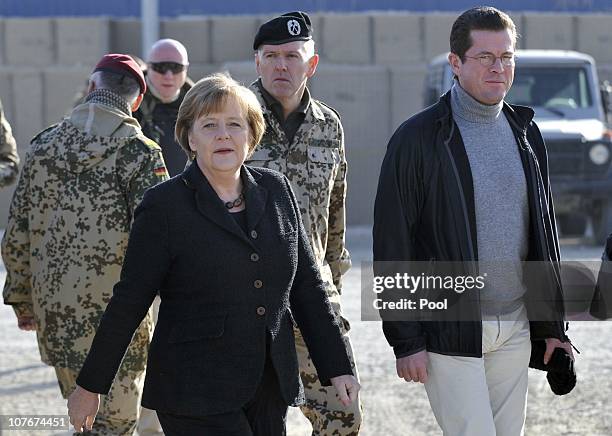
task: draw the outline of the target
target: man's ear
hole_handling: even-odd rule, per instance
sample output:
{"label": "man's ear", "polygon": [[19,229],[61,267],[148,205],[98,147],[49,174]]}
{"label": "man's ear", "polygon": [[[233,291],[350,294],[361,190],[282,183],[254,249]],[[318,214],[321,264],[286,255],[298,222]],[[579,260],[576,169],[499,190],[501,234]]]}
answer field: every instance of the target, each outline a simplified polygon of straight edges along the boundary
{"label": "man's ear", "polygon": [[308,61],[309,64],[309,68],[307,72],[307,77],[310,78],[314,75],[319,61],[319,56],[318,54],[314,54]]}
{"label": "man's ear", "polygon": [[133,111],[131,112],[136,112],[138,109],[143,99],[144,94],[139,94],[139,95],[132,105],[131,110]]}
{"label": "man's ear", "polygon": [[261,76],[260,69],[260,61],[259,52],[257,49],[254,53],[254,58],[256,66],[256,70],[259,76]]}
{"label": "man's ear", "polygon": [[96,86],[94,82],[95,81],[89,80],[87,90],[87,95],[96,89]]}
{"label": "man's ear", "polygon": [[453,72],[455,76],[459,77],[459,73],[460,73],[462,62],[459,56],[454,53],[450,52],[448,56],[448,60]]}

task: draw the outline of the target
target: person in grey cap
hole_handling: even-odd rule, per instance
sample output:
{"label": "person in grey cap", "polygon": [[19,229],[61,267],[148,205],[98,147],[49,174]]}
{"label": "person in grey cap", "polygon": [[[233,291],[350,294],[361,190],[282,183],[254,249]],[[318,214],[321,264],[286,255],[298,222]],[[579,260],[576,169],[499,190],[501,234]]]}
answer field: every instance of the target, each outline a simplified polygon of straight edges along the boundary
{"label": "person in grey cap", "polygon": [[[254,39],[255,60],[259,78],[251,87],[262,107],[266,125],[264,137],[247,164],[279,170],[288,178],[299,203],[302,219],[324,281],[329,299],[340,322],[343,337],[356,377],[357,372],[348,333],[350,326],[341,313],[340,300],[342,276],[350,268],[350,257],[345,245],[345,206],[347,165],[345,157],[343,129],[337,112],[325,104],[312,98],[307,87],[307,80],[315,74],[319,59],[316,53],[311,20],[305,12],[291,12],[275,18],[261,25]],[[321,385],[298,326],[294,329],[301,376],[307,401],[300,409],[313,425],[313,435],[358,435],[362,420],[361,404],[358,400],[346,407],[340,402],[333,389]]]}

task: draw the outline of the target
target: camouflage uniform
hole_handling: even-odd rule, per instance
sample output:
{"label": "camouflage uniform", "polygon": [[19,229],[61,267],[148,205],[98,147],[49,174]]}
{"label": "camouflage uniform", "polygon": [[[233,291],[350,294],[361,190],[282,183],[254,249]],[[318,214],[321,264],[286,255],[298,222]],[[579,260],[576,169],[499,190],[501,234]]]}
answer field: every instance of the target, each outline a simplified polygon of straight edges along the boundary
{"label": "camouflage uniform", "polygon": [[[143,135],[136,120],[130,117],[130,108],[125,100],[107,89],[91,92],[86,103],[76,107],[68,118],[42,132],[33,139],[11,205],[8,224],[2,243],[2,256],[8,273],[3,294],[5,304],[12,305],[17,315],[34,315],[37,327],[37,338],[42,362],[55,367],[63,397],[67,397],[75,386],[74,381],[91,345],[97,326],[119,278],[134,210],[148,188],[168,178],[159,147]],[[108,396],[103,396],[99,414],[92,434],[131,434],[135,428],[148,346],[152,331],[151,319],[147,316],[137,331],[125,356],[115,383]]]}
{"label": "camouflage uniform", "polygon": [[1,102],[0,103],[0,188],[13,183],[18,173],[19,158],[17,152],[16,143],[12,133],[11,128],[5,117]]}
{"label": "camouflage uniform", "polygon": [[[260,88],[262,82],[258,81],[250,86],[261,103],[266,123],[266,132],[247,164],[275,169],[287,176],[298,201],[304,225],[327,288],[328,297],[337,314],[341,319],[342,333],[355,375],[358,376],[348,332],[350,328],[348,321],[342,316],[340,307],[341,277],[350,268],[350,257],[345,245],[345,230],[346,162],[342,128],[338,114],[326,105],[310,97],[308,89],[305,90],[310,101],[303,121],[294,136],[293,141],[289,142],[277,119],[266,104]],[[299,330],[295,329],[297,350],[302,381],[305,389],[306,404],[300,408],[313,425],[313,435],[353,435],[358,434],[362,419],[361,405],[357,401],[346,407],[339,402],[334,387],[322,387]]]}

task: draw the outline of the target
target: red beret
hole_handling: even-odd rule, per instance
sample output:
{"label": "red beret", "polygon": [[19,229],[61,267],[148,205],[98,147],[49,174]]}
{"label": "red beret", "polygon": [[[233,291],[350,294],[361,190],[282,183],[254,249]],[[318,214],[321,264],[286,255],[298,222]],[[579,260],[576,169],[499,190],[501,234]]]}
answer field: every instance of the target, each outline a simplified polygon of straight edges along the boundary
{"label": "red beret", "polygon": [[107,71],[130,76],[136,80],[140,87],[141,94],[146,93],[146,82],[142,71],[140,67],[130,56],[123,54],[105,54],[96,65],[94,71]]}

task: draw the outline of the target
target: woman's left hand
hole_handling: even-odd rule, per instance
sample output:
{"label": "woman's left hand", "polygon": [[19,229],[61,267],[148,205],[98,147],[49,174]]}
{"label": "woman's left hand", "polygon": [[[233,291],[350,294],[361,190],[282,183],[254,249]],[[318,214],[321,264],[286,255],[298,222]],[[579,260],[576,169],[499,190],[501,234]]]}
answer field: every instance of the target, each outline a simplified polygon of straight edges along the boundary
{"label": "woman's left hand", "polygon": [[356,378],[352,375],[342,375],[329,379],[336,390],[340,400],[344,406],[347,406],[353,402],[357,400],[359,391],[361,387],[359,383]]}

